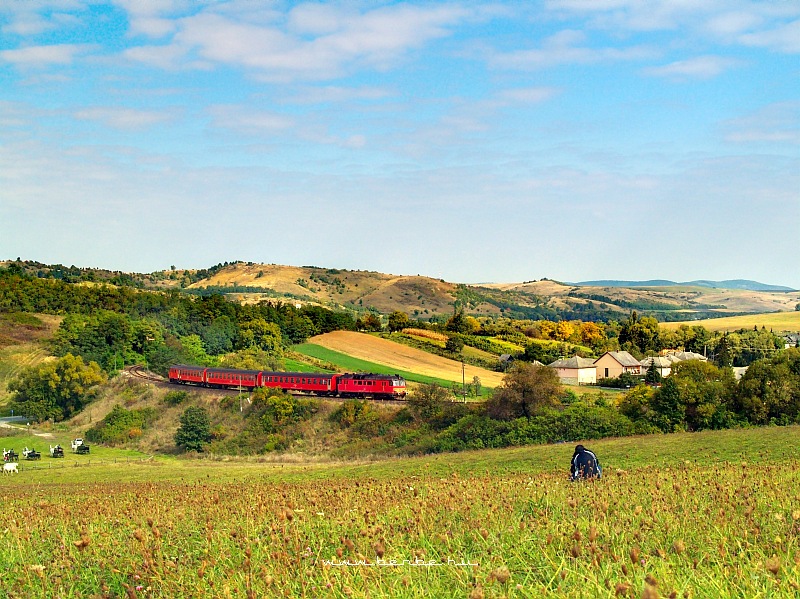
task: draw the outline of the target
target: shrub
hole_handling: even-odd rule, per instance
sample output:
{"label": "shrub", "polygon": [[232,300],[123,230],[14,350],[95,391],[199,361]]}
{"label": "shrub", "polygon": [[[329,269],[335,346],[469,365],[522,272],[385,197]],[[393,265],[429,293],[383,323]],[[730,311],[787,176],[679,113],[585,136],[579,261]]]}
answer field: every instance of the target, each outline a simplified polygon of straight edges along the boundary
{"label": "shrub", "polygon": [[117,404],[101,422],[85,432],[86,439],[91,442],[110,444],[119,444],[140,437],[145,429],[149,428],[156,419],[158,414],[154,408],[146,408],[129,410]]}
{"label": "shrub", "polygon": [[210,422],[208,414],[204,408],[195,406],[191,406],[184,411],[180,418],[180,426],[175,434],[174,439],[177,446],[188,451],[193,451],[202,452],[207,444],[211,441]]}
{"label": "shrub", "polygon": [[163,397],[163,402],[170,406],[174,406],[179,405],[184,402],[188,398],[189,394],[187,391],[170,391]]}

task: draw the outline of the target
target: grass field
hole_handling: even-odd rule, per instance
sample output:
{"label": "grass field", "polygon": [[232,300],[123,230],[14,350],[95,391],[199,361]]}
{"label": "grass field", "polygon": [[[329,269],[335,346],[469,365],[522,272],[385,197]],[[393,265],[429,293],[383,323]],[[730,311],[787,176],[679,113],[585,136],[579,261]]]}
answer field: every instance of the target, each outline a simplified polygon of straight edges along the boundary
{"label": "grass field", "polygon": [[7,597],[107,596],[150,597],[651,597],[796,597],[800,573],[800,463],[796,457],[800,427],[773,428],[594,441],[591,445],[605,467],[604,479],[591,483],[568,483],[566,473],[573,446],[554,445],[350,464],[262,463],[253,461],[157,459],[145,463],[121,462],[48,470],[24,470],[3,480],[4,524],[0,531],[0,580]]}
{"label": "grass field", "polygon": [[777,333],[783,331],[796,332],[800,331],[800,311],[787,312],[765,313],[691,321],[661,323],[660,326],[670,329],[678,329],[681,325],[696,326],[702,326],[711,331],[732,331],[740,329],[751,329],[755,326],[770,329]]}

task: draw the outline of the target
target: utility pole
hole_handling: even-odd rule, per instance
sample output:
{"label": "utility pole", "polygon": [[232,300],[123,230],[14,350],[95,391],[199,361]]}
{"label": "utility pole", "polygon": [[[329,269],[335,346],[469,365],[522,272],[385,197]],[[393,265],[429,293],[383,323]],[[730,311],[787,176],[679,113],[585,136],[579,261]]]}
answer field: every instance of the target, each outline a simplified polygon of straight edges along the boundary
{"label": "utility pole", "polygon": [[462,365],[462,390],[464,403],[466,403],[466,396],[465,375],[465,366],[463,356],[461,361]]}

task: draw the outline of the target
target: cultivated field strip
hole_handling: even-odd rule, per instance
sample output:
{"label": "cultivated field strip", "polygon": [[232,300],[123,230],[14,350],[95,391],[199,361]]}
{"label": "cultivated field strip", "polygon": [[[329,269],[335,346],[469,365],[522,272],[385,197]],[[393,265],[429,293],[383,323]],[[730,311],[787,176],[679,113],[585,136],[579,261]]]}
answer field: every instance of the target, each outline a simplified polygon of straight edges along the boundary
{"label": "cultivated field strip", "polygon": [[[462,364],[457,362],[388,340],[366,334],[347,331],[337,331],[310,338],[309,342],[359,359],[384,365],[388,367],[452,381],[462,381]],[[464,377],[468,383],[477,375],[480,379],[482,384],[487,387],[498,387],[502,382],[503,374],[466,364],[464,368]]]}

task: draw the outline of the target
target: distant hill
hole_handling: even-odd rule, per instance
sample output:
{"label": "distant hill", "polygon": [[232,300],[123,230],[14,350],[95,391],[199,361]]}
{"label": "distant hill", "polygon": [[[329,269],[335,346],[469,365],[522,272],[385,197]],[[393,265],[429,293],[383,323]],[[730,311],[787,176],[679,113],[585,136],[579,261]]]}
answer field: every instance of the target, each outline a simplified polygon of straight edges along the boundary
{"label": "distant hill", "polygon": [[720,281],[700,280],[685,282],[679,282],[658,279],[658,280],[635,281],[615,280],[605,280],[585,281],[574,284],[578,286],[603,287],[626,287],[630,288],[647,287],[671,287],[682,286],[701,287],[717,289],[781,292],[791,292],[796,290],[789,287],[765,284],[755,281],[741,279]]}
{"label": "distant hill", "polygon": [[699,281],[684,283],[660,280],[644,281],[595,281],[573,284],[545,279],[514,283],[467,285],[419,275],[396,275],[377,272],[308,266],[291,266],[238,261],[226,262],[204,269],[171,269],[145,274],[57,265],[48,265],[33,261],[0,261],[0,266],[34,277],[56,279],[79,284],[105,284],[155,290],[167,289],[201,295],[221,293],[233,300],[248,303],[265,300],[318,305],[359,314],[370,311],[386,315],[396,310],[404,312],[414,319],[445,321],[460,307],[468,314],[524,320],[550,320],[619,321],[635,310],[642,315],[653,315],[662,322],[685,321],[758,313],[794,311],[800,300],[800,294],[785,287],[763,285],[752,281]]}

